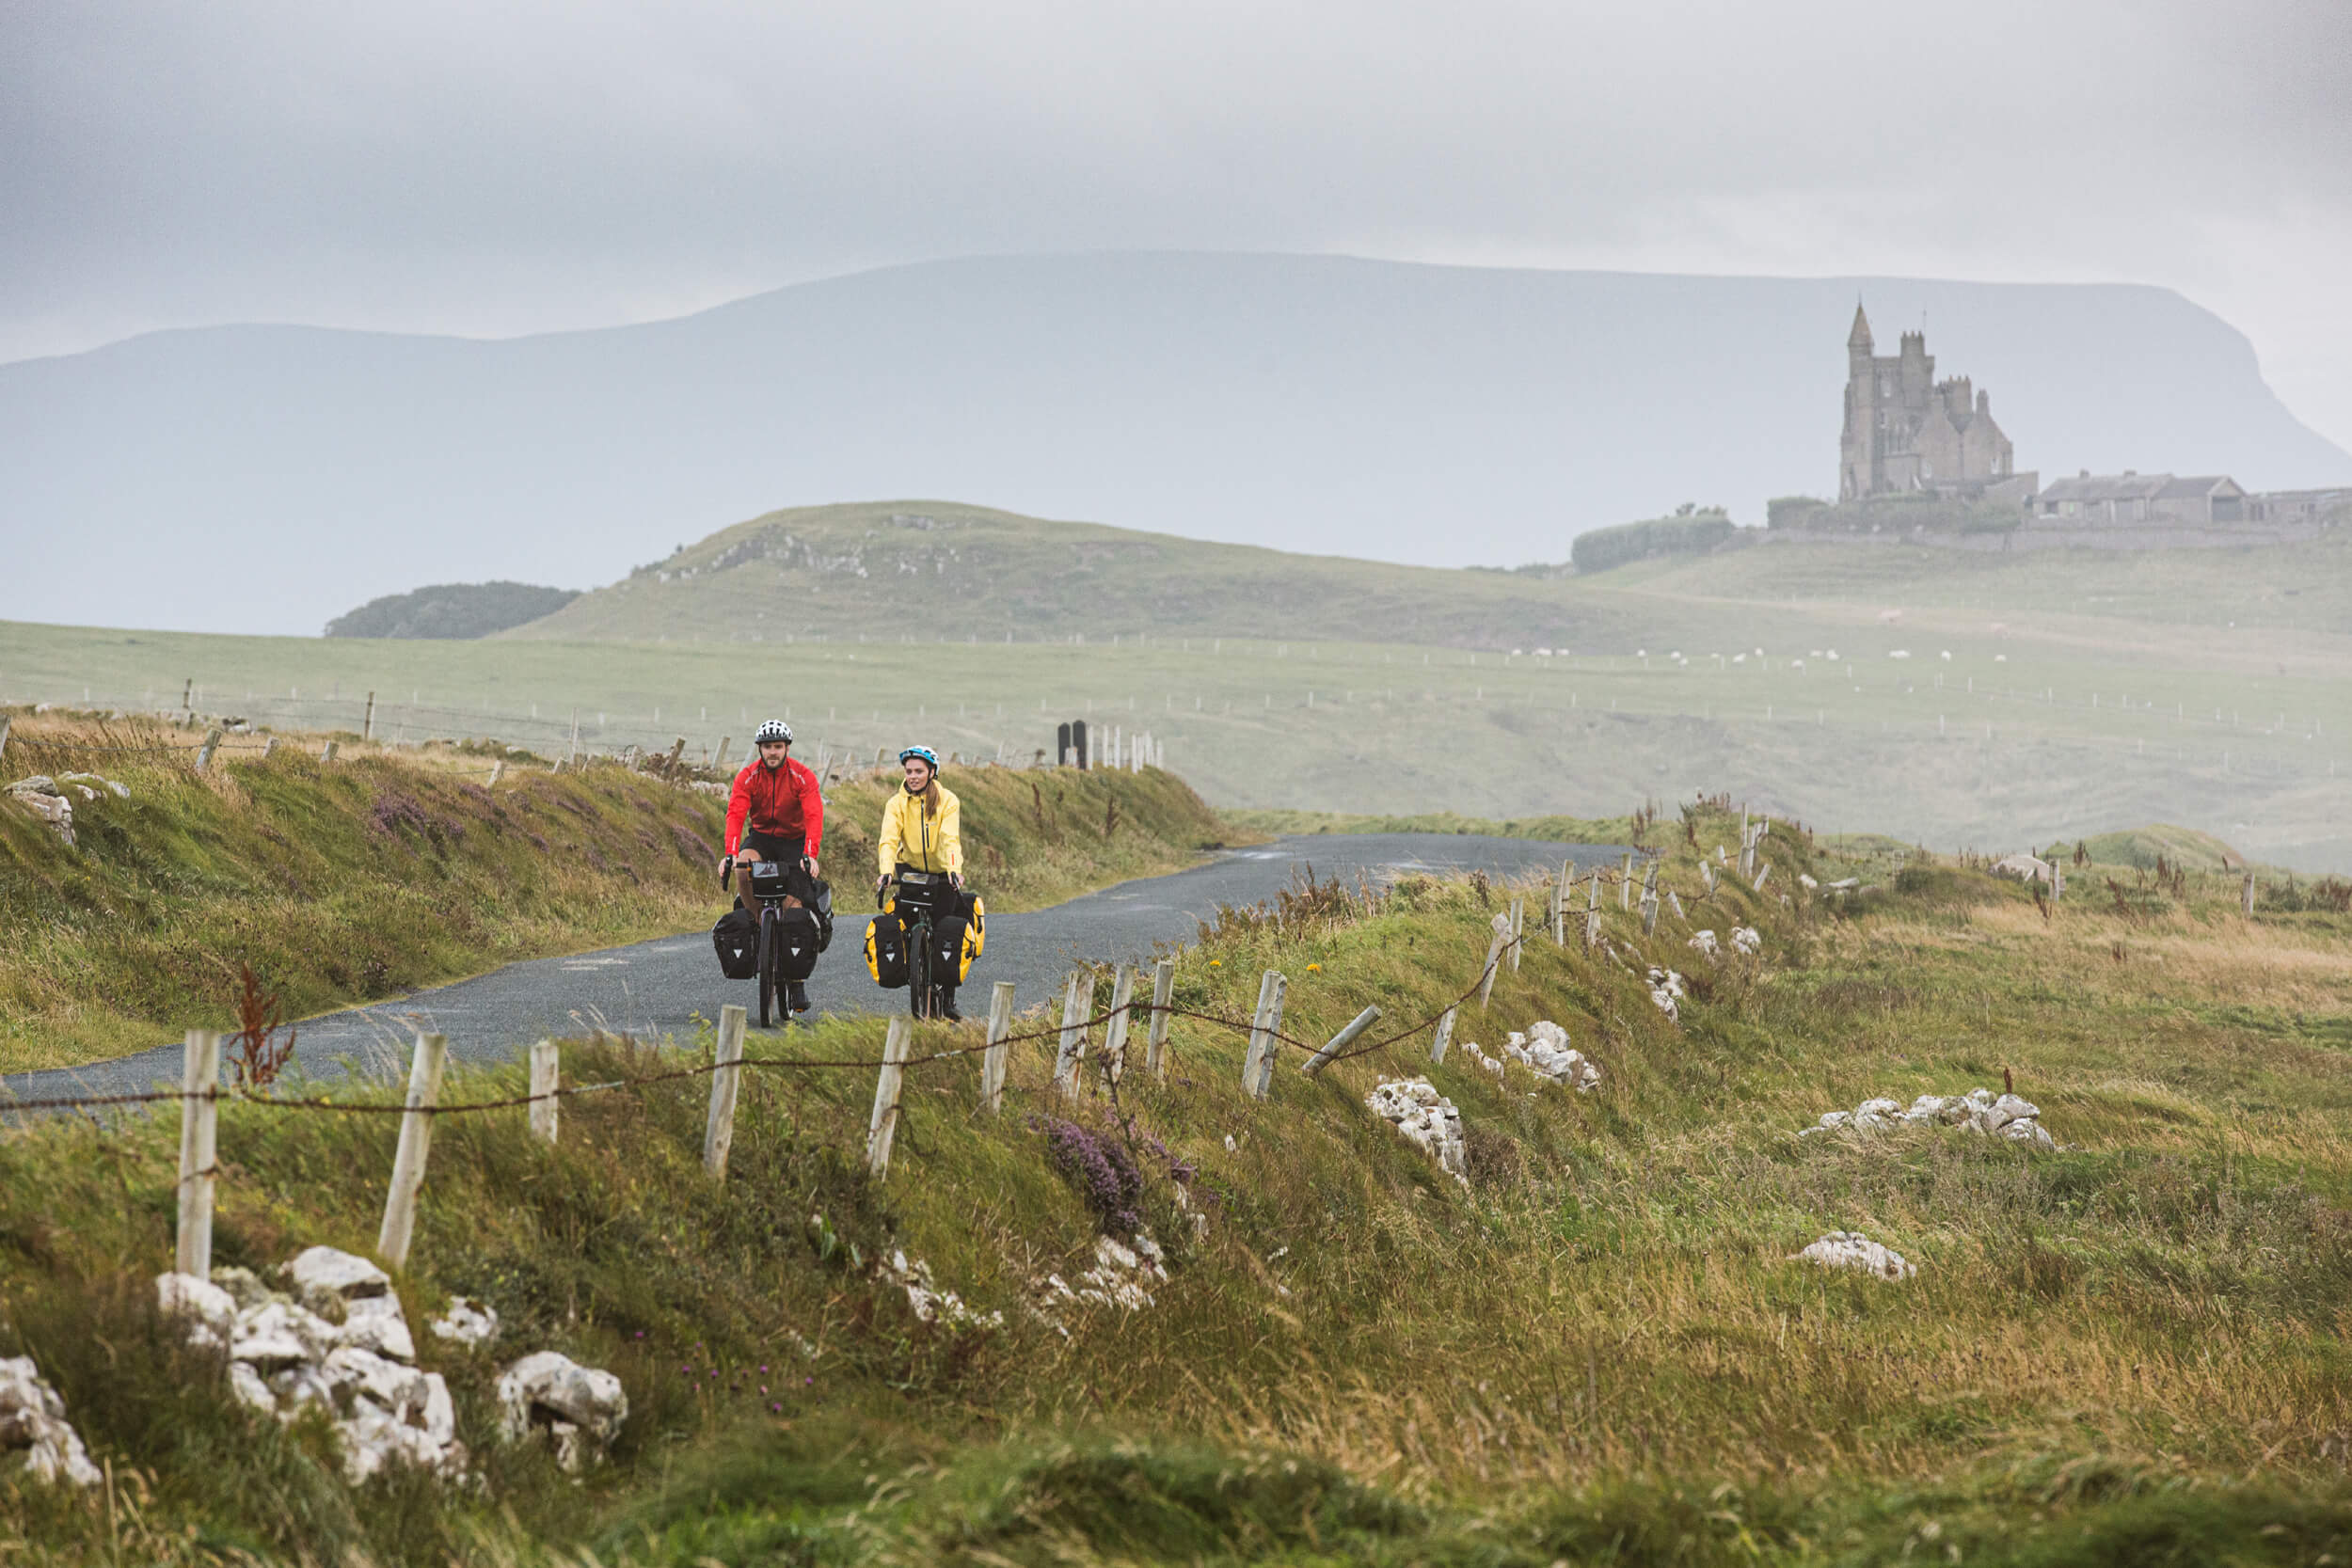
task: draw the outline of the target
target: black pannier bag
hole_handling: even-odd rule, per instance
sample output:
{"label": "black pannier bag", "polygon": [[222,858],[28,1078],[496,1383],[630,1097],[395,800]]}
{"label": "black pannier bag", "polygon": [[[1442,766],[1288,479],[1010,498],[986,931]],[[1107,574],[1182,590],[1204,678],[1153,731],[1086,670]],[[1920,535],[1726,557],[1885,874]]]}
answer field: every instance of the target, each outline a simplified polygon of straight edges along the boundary
{"label": "black pannier bag", "polygon": [[813,971],[820,946],[818,923],[808,908],[787,908],[778,911],[776,925],[779,945],[779,972],[786,980],[806,980]]}
{"label": "black pannier bag", "polygon": [[815,919],[818,930],[817,952],[821,953],[829,949],[834,932],[834,910],[832,891],[829,882],[817,879],[811,879],[815,896],[807,902]]}
{"label": "black pannier bag", "polygon": [[867,924],[866,952],[870,972],[877,982],[885,989],[898,989],[908,985],[909,972],[904,927],[895,915],[895,901]]}
{"label": "black pannier bag", "polygon": [[757,973],[757,925],[754,916],[745,910],[736,909],[722,916],[711,928],[714,944],[723,974],[730,979],[755,978]]}

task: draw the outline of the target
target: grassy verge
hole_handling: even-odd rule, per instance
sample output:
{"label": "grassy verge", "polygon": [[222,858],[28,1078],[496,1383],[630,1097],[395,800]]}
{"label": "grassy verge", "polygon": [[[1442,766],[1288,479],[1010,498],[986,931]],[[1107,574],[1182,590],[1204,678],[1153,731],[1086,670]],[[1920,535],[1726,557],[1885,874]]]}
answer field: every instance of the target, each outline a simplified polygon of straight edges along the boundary
{"label": "grassy verge", "polygon": [[1592,818],[1554,816],[1502,819],[1462,816],[1450,812],[1401,816],[1272,809],[1228,810],[1225,817],[1239,826],[1272,834],[1369,833],[1405,832],[1485,835],[1581,844],[1620,844],[1632,842],[1637,830],[1631,817]]}
{"label": "grassy verge", "polygon": [[[702,1175],[700,1079],[570,1101],[554,1151],[531,1143],[518,1110],[442,1120],[405,1296],[416,1319],[454,1291],[487,1297],[510,1323],[498,1357],[424,1347],[451,1379],[486,1478],[479,1494],[398,1479],[344,1489],[318,1430],[256,1423],[152,1322],[146,1278],[169,1258],[174,1117],[42,1125],[0,1141],[0,1354],[34,1354],[118,1478],[116,1506],[0,1484],[0,1513],[33,1561],[308,1561],[898,1562],[2322,1562],[2352,1551],[2352,1359],[2344,1349],[2352,1281],[2351,914],[2308,906],[2242,917],[2224,876],[2153,888],[2120,867],[2083,868],[2055,910],[1963,864],[1914,856],[1850,896],[1805,892],[1845,864],[1778,831],[1764,895],[1733,886],[1702,901],[1695,862],[1737,824],[1704,813],[1661,829],[1690,922],[1667,914],[1650,937],[1607,899],[1603,952],[1534,941],[1433,1069],[1425,1032],[1305,1079],[1288,1053],[1265,1104],[1238,1094],[1239,1037],[1179,1018],[1165,1085],[1139,1071],[1068,1108],[1050,1090],[1050,1041],[1016,1047],[1005,1116],[976,1111],[976,1058],[914,1068],[887,1181],[862,1169],[870,1071],[764,1069],[748,1076],[724,1190]],[[1377,1001],[1387,1028],[1434,1011],[1473,977],[1504,888],[1416,879],[1374,903],[1333,887],[1233,918],[1179,958],[1179,1006],[1245,1016],[1268,964],[1292,978],[1286,1027],[1313,1041]],[[314,1241],[365,1249],[395,1135],[389,1120],[230,1105],[223,1113],[219,1260],[262,1267]],[[1058,1330],[1027,1311],[1039,1276],[1089,1263],[1099,1212],[1048,1156],[1048,1119],[1066,1116],[1137,1163],[1140,1212],[1174,1266],[1152,1309],[1080,1308]],[[611,1463],[575,1489],[536,1452],[495,1444],[486,1392],[500,1358],[552,1345],[621,1373],[633,1413]],[[1828,1108],[2000,1083],[2007,1072],[2065,1148],[2045,1154],[1946,1129],[1852,1142],[1790,1136]],[[1470,1186],[1460,1189],[1362,1107],[1374,1081],[1424,1071],[1463,1113]],[[1606,1075],[1592,1095],[1477,1070],[1466,1051],[1540,1017],[1560,1022]],[[918,1322],[872,1262],[900,1246],[1001,1326],[957,1330]],[[1899,1286],[1786,1260],[1826,1229],[1862,1229],[1920,1266]],[[839,1021],[765,1049],[821,1061],[875,1054],[880,1024]],[[566,1079],[599,1083],[691,1057],[571,1043]],[[1708,961],[1688,948],[1692,927],[1758,926],[1763,953]],[[1656,962],[1689,976],[1678,1023],[1655,1007],[1639,972]],[[463,1075],[447,1098],[485,1100],[518,1087],[512,1071]],[[944,1028],[917,1036],[917,1053],[977,1037]]]}
{"label": "grassy verge", "polygon": [[[127,798],[96,782],[68,787],[78,846],[71,848],[26,809],[0,796],[0,1071],[62,1066],[124,1054],[193,1024],[230,1024],[239,964],[249,963],[294,1018],[477,973],[515,959],[638,941],[707,924],[721,907],[713,875],[723,830],[723,800],[612,765],[567,774],[518,764],[490,789],[487,760],[444,747],[422,754],[349,745],[333,764],[317,761],[318,741],[223,754],[199,774],[186,731],[19,720],[8,747],[8,779],[99,765]],[[1233,832],[1171,775],[979,770],[957,775],[975,878],[999,908],[1035,907],[1117,880],[1178,868]],[[864,778],[834,784],[827,845],[834,876],[866,880],[887,780]]]}

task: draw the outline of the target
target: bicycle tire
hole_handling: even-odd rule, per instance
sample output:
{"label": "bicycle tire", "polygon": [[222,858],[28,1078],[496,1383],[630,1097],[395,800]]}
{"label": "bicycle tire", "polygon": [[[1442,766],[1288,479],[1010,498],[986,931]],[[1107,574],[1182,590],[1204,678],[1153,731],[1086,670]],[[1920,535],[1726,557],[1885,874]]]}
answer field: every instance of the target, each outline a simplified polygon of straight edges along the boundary
{"label": "bicycle tire", "polygon": [[777,959],[773,939],[776,934],[776,923],[771,910],[763,905],[760,913],[757,933],[757,955],[758,1026],[763,1029],[770,1028],[777,977]]}
{"label": "bicycle tire", "polygon": [[907,929],[910,1009],[911,1016],[919,1021],[930,1017],[930,926],[927,916],[922,916]]}

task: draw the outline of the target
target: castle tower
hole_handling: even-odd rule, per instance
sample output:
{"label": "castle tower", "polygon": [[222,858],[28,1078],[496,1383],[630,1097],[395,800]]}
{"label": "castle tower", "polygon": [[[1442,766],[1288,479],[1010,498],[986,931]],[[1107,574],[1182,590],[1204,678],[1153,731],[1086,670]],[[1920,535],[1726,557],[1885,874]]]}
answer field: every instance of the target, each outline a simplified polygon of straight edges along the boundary
{"label": "castle tower", "polygon": [[1873,338],[1863,306],[1859,300],[1848,341],[1850,368],[1841,440],[1839,499],[1851,500],[1878,489],[1879,416]]}

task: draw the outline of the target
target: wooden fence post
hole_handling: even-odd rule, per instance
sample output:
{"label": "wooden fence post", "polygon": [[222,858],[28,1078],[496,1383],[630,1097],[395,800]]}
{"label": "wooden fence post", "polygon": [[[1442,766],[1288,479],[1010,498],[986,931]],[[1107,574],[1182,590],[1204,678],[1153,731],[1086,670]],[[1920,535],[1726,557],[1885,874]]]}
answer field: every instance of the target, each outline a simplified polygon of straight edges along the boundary
{"label": "wooden fence post", "polygon": [[746,1009],[738,1004],[722,1006],[706,1129],[705,1164],[709,1176],[721,1181],[725,1179],[731,1148],[747,1017]]}
{"label": "wooden fence post", "polygon": [[437,1102],[446,1057],[446,1036],[436,1034],[417,1037],[405,1111],[401,1120],[394,1165],[376,1252],[391,1269],[404,1269],[412,1239],[418,1196],[425,1176],[432,1124],[431,1109]]}
{"label": "wooden fence post", "polygon": [[1480,1004],[1482,1010],[1486,1007],[1500,969],[1500,960],[1507,937],[1507,916],[1497,916],[1492,923],[1493,932],[1482,974]]}
{"label": "wooden fence post", "polygon": [[[727,757],[732,742],[732,736],[723,736],[713,755],[711,766],[713,771],[724,772]],[[818,775],[821,781],[821,771]]]}
{"label": "wooden fence post", "polygon": [[12,722],[12,716],[0,715],[0,756],[4,756]]}
{"label": "wooden fence post", "polygon": [[1620,900],[1621,910],[1629,911],[1631,908],[1631,898],[1633,856],[1629,853],[1624,857],[1624,863],[1620,882]]}
{"label": "wooden fence post", "polygon": [[1246,1094],[1262,1101],[1270,1097],[1274,1060],[1279,1042],[1274,1037],[1279,1032],[1288,980],[1279,971],[1267,970],[1263,974],[1243,1069],[1243,1085]]}
{"label": "wooden fence post", "polygon": [[1434,1065],[1442,1063],[1446,1054],[1455,1022],[1456,1008],[1449,1006],[1440,1016],[1436,1026],[1431,1053],[1431,1061]]}
{"label": "wooden fence post", "polygon": [[1653,934],[1659,912],[1660,901],[1658,887],[1660,860],[1652,859],[1645,868],[1641,903],[1642,923],[1645,935]]}
{"label": "wooden fence post", "polygon": [[911,1038],[911,1018],[901,1013],[889,1021],[869,1129],[867,1154],[869,1172],[878,1181],[887,1176],[903,1081],[903,1063],[908,1059]]}
{"label": "wooden fence post", "polygon": [[1565,920],[1573,884],[1572,871],[1573,860],[1564,860],[1553,900],[1553,922],[1555,945],[1565,947]]}
{"label": "wooden fence post", "polygon": [[530,1053],[530,1128],[532,1135],[552,1146],[558,1141],[560,1101],[554,1097],[559,1087],[560,1060],[558,1044],[553,1038],[543,1038],[532,1045]]}
{"label": "wooden fence post", "polygon": [[335,761],[338,750],[338,743],[331,738],[324,742],[319,760],[322,765]]}
{"label": "wooden fence post", "polygon": [[216,1031],[190,1030],[184,1041],[183,1115],[179,1168],[176,1272],[210,1281],[214,1198],[220,1037]]}
{"label": "wooden fence post", "polygon": [[502,759],[494,763],[490,777],[486,787],[494,788],[501,783],[506,764]]}
{"label": "wooden fence post", "polygon": [[1764,863],[1756,873],[1752,887],[1752,891],[1760,893],[1765,883],[1769,879],[1773,866],[1769,863]]}
{"label": "wooden fence post", "polygon": [[199,773],[206,770],[223,737],[223,732],[217,728],[209,729],[194,761],[193,770]]}
{"label": "wooden fence post", "polygon": [[1525,900],[1522,895],[1513,898],[1509,908],[1512,931],[1509,948],[1511,969],[1514,974],[1519,973],[1523,938]]}
{"label": "wooden fence post", "polygon": [[986,1035],[987,1045],[982,1057],[981,1096],[983,1105],[992,1113],[1000,1114],[1009,1050],[1008,1039],[1016,985],[1010,981],[998,981],[993,984]]}
{"label": "wooden fence post", "polygon": [[362,741],[373,739],[373,718],[375,703],[375,693],[371,689],[366,696],[362,731]]}
{"label": "wooden fence post", "polygon": [[1378,1006],[1367,1006],[1356,1018],[1315,1053],[1301,1069],[1302,1075],[1315,1076],[1335,1058],[1338,1052],[1350,1043],[1382,1015]]}
{"label": "wooden fence post", "polygon": [[1147,1070],[1157,1080],[1164,1083],[1167,1075],[1167,1047],[1170,1019],[1170,1008],[1175,964],[1174,959],[1160,959],[1155,964],[1152,1000],[1147,1037]]}
{"label": "wooden fence post", "polygon": [[1600,923],[1599,903],[1602,870],[1596,865],[1588,881],[1588,898],[1585,918],[1584,944],[1588,951],[1597,946],[1599,940],[1599,927]]}
{"label": "wooden fence post", "polygon": [[1054,1083],[1067,1100],[1076,1101],[1080,1092],[1079,1076],[1085,1043],[1085,1026],[1091,1002],[1093,984],[1090,971],[1081,970],[1072,972],[1066,986]]}
{"label": "wooden fence post", "polygon": [[1117,1084],[1123,1075],[1123,1060],[1130,1021],[1129,1015],[1135,974],[1131,966],[1121,964],[1116,967],[1110,1014],[1106,1022],[1104,1056],[1105,1075],[1109,1082]]}
{"label": "wooden fence post", "polygon": [[2249,918],[2254,914],[2256,906],[2256,886],[2253,873],[2249,870],[2245,875],[2242,885],[2241,894],[2242,913]]}

